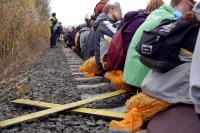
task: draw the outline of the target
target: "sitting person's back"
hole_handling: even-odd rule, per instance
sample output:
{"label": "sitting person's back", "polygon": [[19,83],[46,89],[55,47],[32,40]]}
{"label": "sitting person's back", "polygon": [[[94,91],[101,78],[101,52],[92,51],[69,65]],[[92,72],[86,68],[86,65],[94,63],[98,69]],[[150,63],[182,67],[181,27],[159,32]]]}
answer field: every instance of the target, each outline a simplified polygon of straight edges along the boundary
{"label": "sitting person's back", "polygon": [[[96,36],[95,41],[96,39],[95,48],[95,54],[97,67],[101,70],[103,69],[101,61],[101,57],[104,55],[100,55],[100,51],[103,47],[105,48],[104,50],[108,48],[106,47],[105,47],[106,43],[105,36],[112,38],[117,29],[118,28],[114,27],[114,23],[118,21],[121,16],[120,16],[121,14],[119,9],[120,8],[116,6],[111,4],[107,4],[104,9],[104,13],[103,13],[97,18],[96,25]],[[99,21],[101,22],[98,22]]]}
{"label": "sitting person's back", "polygon": [[85,56],[85,52],[87,52],[86,48],[87,42],[90,32],[90,28],[88,27],[84,27],[86,28],[82,28],[80,32],[80,44],[81,54],[83,58],[85,58],[84,54]]}
{"label": "sitting person's back", "polygon": [[160,8],[155,10],[148,16],[146,20],[139,28],[136,32],[129,47],[126,60],[124,71],[123,80],[128,84],[133,86],[140,87],[142,82],[149,71],[149,68],[148,68],[141,63],[139,57],[140,59],[140,56],[136,50],[135,48],[139,41],[140,41],[143,31],[149,31],[153,29],[159,25],[163,20],[170,19],[176,19],[175,13],[174,15],[175,10],[174,8],[165,4],[160,7]]}
{"label": "sitting person's back", "polygon": [[151,0],[147,5],[146,10],[142,9],[135,11],[133,11],[126,13],[122,21],[123,22],[122,26],[113,37],[108,51],[104,58],[104,66],[106,70],[123,70],[127,53],[129,46],[130,43],[134,35],[137,30],[146,19],[148,15],[149,14],[154,10],[160,7],[163,3],[161,0],[155,1],[156,0]]}

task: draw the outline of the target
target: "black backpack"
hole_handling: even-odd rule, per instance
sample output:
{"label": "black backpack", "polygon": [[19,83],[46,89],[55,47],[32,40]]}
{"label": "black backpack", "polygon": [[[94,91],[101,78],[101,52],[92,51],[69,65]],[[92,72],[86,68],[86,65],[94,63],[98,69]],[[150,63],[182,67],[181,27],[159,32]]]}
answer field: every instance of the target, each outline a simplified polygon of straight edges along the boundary
{"label": "black backpack", "polygon": [[159,72],[166,72],[174,68],[182,63],[179,58],[178,56],[183,43],[182,41],[188,32],[192,27],[191,23],[183,20],[177,20],[179,21],[171,20],[166,20],[160,23],[160,25],[154,29],[150,31],[144,31],[140,41],[136,47],[137,52],[141,55],[140,59],[143,64],[150,68],[155,70]]}

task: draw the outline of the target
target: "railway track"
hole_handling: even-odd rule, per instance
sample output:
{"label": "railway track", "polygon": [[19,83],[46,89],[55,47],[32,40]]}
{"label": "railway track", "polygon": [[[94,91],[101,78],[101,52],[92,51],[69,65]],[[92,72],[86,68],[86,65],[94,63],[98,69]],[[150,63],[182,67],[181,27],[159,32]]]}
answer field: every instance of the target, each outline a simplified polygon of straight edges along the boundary
{"label": "railway track", "polygon": [[[84,61],[76,55],[71,49],[65,48],[59,48],[55,49],[49,49],[46,54],[42,56],[40,60],[33,64],[31,68],[32,71],[23,77],[29,79],[22,84],[25,91],[23,95],[19,96],[16,94],[16,90],[12,90],[5,94],[0,98],[1,102],[0,113],[0,126],[2,121],[33,113],[37,113],[43,109],[52,108],[56,106],[62,106],[62,105],[84,100],[93,97],[97,97],[101,94],[113,92],[112,86],[102,77],[88,78],[83,78],[83,73],[80,73],[78,68]],[[78,108],[79,110],[58,113],[49,115],[38,119],[34,119],[29,122],[25,122],[19,123],[15,125],[10,126],[6,126],[0,129],[1,133],[12,133],[14,132],[19,133],[26,132],[31,133],[44,132],[55,133],[59,132],[68,133],[106,133],[108,129],[109,122],[113,119],[117,119],[117,117],[121,116],[121,120],[123,117],[124,107],[123,107],[126,100],[122,95],[117,95],[117,96],[106,99],[91,102]],[[45,107],[46,106],[36,107],[41,103],[36,103],[36,105],[30,105],[33,101],[42,102],[52,104]],[[24,101],[13,101],[17,99],[29,99],[28,104],[23,104]],[[112,112],[116,112],[118,114],[111,119],[113,113]],[[106,115],[103,115],[110,112],[112,113],[106,117]],[[95,109],[97,110],[96,114],[92,113]],[[101,114],[102,111],[106,111],[106,113]]]}

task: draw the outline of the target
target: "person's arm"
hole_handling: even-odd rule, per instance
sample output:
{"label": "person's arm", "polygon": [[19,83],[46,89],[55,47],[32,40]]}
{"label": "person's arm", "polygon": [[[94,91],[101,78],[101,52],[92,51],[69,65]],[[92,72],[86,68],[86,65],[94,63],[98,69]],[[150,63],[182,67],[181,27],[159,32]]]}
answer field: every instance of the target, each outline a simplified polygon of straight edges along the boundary
{"label": "person's arm", "polygon": [[103,35],[106,35],[112,38],[115,32],[116,32],[116,28],[112,26],[114,25],[112,24],[108,21],[103,21],[105,22],[100,23],[98,27],[98,31]]}

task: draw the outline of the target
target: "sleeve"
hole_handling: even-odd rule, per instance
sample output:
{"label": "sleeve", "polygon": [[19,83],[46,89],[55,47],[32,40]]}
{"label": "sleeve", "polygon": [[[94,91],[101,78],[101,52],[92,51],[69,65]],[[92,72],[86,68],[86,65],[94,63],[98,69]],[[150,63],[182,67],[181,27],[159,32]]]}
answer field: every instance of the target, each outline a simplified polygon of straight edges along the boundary
{"label": "sleeve", "polygon": [[106,35],[112,38],[115,32],[116,32],[116,28],[113,27],[113,24],[108,21],[103,21],[105,22],[101,22],[98,27],[97,29],[99,30],[97,31],[103,35]]}
{"label": "sleeve", "polygon": [[199,33],[196,44],[195,50],[193,56],[191,68],[190,77],[190,97],[193,102],[195,105],[195,107],[196,113],[200,114],[200,33]]}

